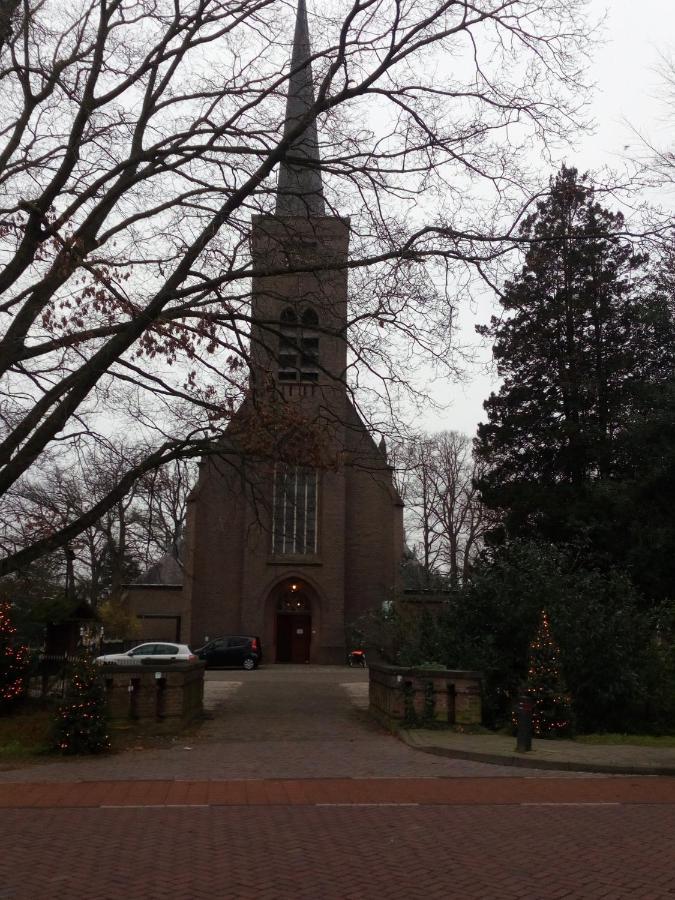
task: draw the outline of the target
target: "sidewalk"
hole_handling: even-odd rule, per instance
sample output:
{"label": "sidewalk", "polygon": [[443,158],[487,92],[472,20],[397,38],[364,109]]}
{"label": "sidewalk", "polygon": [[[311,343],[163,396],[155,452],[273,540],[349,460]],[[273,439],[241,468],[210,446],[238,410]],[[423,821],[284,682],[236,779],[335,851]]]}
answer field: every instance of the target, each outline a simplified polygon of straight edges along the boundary
{"label": "sidewalk", "polygon": [[675,748],[664,748],[627,745],[595,745],[566,740],[533,740],[533,751],[521,753],[515,752],[516,738],[504,735],[480,734],[472,735],[439,730],[402,730],[398,732],[400,738],[410,747],[434,755],[500,765],[541,769],[629,775],[675,775]]}

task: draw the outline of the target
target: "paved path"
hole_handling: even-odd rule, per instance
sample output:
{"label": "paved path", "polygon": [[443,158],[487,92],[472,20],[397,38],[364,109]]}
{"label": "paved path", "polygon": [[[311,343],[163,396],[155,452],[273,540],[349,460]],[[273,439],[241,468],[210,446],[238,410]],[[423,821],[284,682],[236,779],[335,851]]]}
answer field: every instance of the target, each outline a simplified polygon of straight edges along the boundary
{"label": "paved path", "polygon": [[207,698],[212,718],[195,735],[175,741],[169,749],[136,751],[98,758],[44,762],[36,766],[0,772],[0,782],[177,778],[198,780],[250,778],[438,777],[513,776],[513,767],[431,756],[411,749],[376,724],[367,714],[367,672],[346,667],[292,666],[268,666],[253,672],[217,671],[208,673]]}
{"label": "paved path", "polygon": [[365,674],[347,669],[279,668],[210,674],[208,696],[213,717],[198,733],[168,749],[130,752],[98,759],[57,762],[0,772],[0,900],[161,900],[214,900],[352,900],[492,900],[547,900],[558,897],[622,900],[673,900],[675,893],[675,779],[560,775],[431,756],[401,744],[365,717]]}
{"label": "paved path", "polygon": [[439,755],[520,767],[554,770],[558,773],[569,769],[578,772],[598,772],[607,774],[675,776],[675,747],[596,744],[587,744],[580,741],[533,739],[531,752],[516,753],[514,738],[503,734],[460,734],[446,730],[432,730],[416,729],[400,732],[400,737],[411,747]]}

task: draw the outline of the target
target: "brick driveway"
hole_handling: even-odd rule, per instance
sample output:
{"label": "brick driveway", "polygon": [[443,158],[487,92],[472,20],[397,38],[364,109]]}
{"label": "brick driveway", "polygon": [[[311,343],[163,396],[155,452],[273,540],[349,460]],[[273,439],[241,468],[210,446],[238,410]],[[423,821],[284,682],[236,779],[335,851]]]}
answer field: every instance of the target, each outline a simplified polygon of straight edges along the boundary
{"label": "brick driveway", "polygon": [[101,759],[60,761],[0,773],[0,899],[164,900],[274,898],[412,900],[432,898],[529,898],[675,898],[675,779],[578,777],[426,756],[402,744],[369,721],[364,712],[364,673],[340,669],[296,668],[210,674],[208,697],[214,716],[199,732],[167,749],[131,752]]}
{"label": "brick driveway", "polygon": [[205,699],[213,717],[194,735],[183,737],[167,749],[125,753],[103,759],[66,760],[46,763],[27,771],[0,772],[0,782],[17,780],[70,781],[75,777],[88,779],[167,778],[218,779],[276,777],[298,777],[445,774],[448,764],[410,750],[370,721],[364,709],[368,674],[343,667],[275,666],[248,672],[237,670],[208,672]]}
{"label": "brick driveway", "polygon": [[[346,667],[292,666],[269,666],[253,672],[221,671],[207,673],[207,695],[213,718],[194,735],[177,740],[167,749],[129,752],[111,757],[44,762],[38,766],[0,772],[0,781],[52,781],[173,778],[202,780],[243,778],[406,777],[513,776],[513,768],[432,756],[410,749],[373,722],[367,715],[367,672]],[[542,773],[523,769],[522,775]]]}

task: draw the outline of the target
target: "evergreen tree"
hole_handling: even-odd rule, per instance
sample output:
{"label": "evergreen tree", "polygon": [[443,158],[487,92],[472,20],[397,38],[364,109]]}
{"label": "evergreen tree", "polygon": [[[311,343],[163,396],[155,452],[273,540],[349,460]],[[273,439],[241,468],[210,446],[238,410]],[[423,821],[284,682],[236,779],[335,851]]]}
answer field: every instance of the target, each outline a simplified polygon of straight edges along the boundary
{"label": "evergreen tree", "polygon": [[561,672],[559,658],[559,649],[552,637],[546,612],[542,611],[536,634],[529,646],[527,693],[533,701],[533,730],[535,735],[543,737],[562,737],[572,731],[571,704]]}
{"label": "evergreen tree", "polygon": [[21,698],[26,688],[26,679],[29,662],[29,652],[26,646],[18,643],[16,639],[16,629],[12,623],[10,603],[2,602],[0,606],[0,709],[6,708]]}
{"label": "evergreen tree", "polygon": [[92,754],[104,752],[111,747],[106,725],[106,703],[105,690],[100,671],[92,659],[84,657],[76,662],[72,675],[68,695],[58,714],[55,726],[53,742],[55,749],[65,754]]}
{"label": "evergreen tree", "polygon": [[651,276],[646,257],[635,253],[630,243],[622,237],[623,217],[597,204],[592,187],[573,169],[563,168],[551,184],[550,192],[524,224],[521,233],[530,243],[522,271],[505,285],[501,303],[505,314],[478,331],[494,340],[494,355],[504,384],[484,403],[488,421],[478,427],[477,452],[485,467],[479,483],[484,503],[501,514],[502,529],[492,537],[530,537],[553,542],[583,543],[601,561],[624,565],[628,547],[617,548],[617,536],[631,535],[630,510],[643,478],[673,479],[673,469],[653,471],[650,432],[673,413],[672,381],[675,362],[675,317],[672,291]]}

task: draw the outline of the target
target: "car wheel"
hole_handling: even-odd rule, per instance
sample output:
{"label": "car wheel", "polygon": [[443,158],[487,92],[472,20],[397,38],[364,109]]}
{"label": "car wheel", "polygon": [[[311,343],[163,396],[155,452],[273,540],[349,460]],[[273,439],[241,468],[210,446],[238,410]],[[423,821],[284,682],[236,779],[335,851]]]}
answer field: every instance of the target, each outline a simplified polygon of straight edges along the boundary
{"label": "car wheel", "polygon": [[244,660],[242,664],[244,669],[248,671],[255,669],[256,665],[255,659],[249,657]]}

